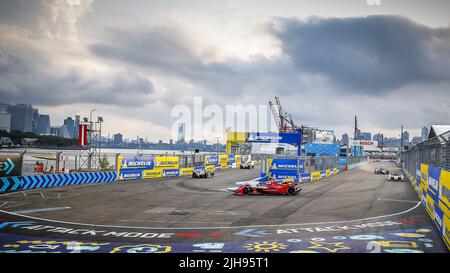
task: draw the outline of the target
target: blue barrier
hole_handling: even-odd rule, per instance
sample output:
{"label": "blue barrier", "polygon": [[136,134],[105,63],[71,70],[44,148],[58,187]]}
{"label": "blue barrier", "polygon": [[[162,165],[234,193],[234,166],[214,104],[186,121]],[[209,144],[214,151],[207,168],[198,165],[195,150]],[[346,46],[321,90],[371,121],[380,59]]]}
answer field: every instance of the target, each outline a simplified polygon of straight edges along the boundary
{"label": "blue barrier", "polygon": [[20,190],[29,190],[33,189],[46,188],[69,185],[79,184],[102,183],[107,183],[116,181],[116,172],[101,172],[81,173],[59,174],[39,175],[16,177],[5,177],[0,179],[0,193],[9,192]]}

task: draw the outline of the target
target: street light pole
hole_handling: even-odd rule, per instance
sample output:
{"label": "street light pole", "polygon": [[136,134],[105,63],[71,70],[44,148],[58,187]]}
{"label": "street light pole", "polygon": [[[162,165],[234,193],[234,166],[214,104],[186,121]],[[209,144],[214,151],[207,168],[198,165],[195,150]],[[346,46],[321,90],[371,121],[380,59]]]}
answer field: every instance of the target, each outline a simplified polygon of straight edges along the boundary
{"label": "street light pole", "polygon": [[92,109],[90,112],[89,127],[90,131],[89,129],[89,146],[91,150],[92,140],[92,134],[93,126],[92,115],[94,111],[97,111],[97,109]]}

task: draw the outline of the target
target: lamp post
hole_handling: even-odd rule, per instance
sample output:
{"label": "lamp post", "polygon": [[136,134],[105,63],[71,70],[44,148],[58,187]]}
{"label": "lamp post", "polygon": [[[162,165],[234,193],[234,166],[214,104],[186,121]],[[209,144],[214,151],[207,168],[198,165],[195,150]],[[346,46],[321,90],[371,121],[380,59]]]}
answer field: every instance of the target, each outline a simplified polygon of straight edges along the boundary
{"label": "lamp post", "polygon": [[93,126],[92,115],[94,111],[97,111],[97,109],[93,109],[90,111],[89,126],[89,146],[91,150],[92,140],[92,134]]}

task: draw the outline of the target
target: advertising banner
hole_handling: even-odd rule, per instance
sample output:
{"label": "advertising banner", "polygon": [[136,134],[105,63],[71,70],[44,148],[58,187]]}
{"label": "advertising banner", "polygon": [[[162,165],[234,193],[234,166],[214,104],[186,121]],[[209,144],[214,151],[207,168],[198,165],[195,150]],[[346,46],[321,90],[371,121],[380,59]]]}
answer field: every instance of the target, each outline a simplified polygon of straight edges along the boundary
{"label": "advertising banner", "polygon": [[440,208],[443,210],[446,215],[450,217],[450,172],[445,170],[441,170],[440,182],[439,199]]}
{"label": "advertising banner", "polygon": [[184,168],[180,168],[180,176],[192,176],[194,168],[195,167],[188,167]]}
{"label": "advertising banner", "polygon": [[143,176],[144,171],[150,171],[154,169],[155,163],[155,157],[148,157],[126,156],[118,156],[118,162],[117,166],[120,180],[141,179]]}
{"label": "advertising banner", "polygon": [[427,194],[431,196],[435,202],[439,202],[439,185],[441,170],[442,169],[437,167],[431,166],[429,166],[428,171],[428,187]]}
{"label": "advertising banner", "polygon": [[298,179],[298,175],[297,170],[290,170],[274,169],[276,170],[272,170],[269,172],[271,177],[277,179],[284,179],[289,178]]}
{"label": "advertising banner", "polygon": [[311,175],[308,173],[302,173],[301,176],[301,182],[306,183],[306,182],[310,182],[311,180]]}
{"label": "advertising banner", "polygon": [[224,154],[220,154],[222,155],[219,155],[219,161],[221,169],[226,169],[228,166],[228,155]]}
{"label": "advertising banner", "polygon": [[229,154],[228,157],[228,166],[231,167],[235,166],[236,164],[236,156],[233,154]]}
{"label": "advertising banner", "polygon": [[215,154],[213,155],[205,155],[205,165],[217,165],[219,162],[219,155]]}
{"label": "advertising banner", "polygon": [[145,156],[141,157],[135,156],[126,156],[128,157],[119,156],[118,159],[119,163],[118,166],[119,180],[139,179],[152,178],[157,178],[165,176],[180,176],[179,165],[179,157],[175,156],[161,156],[153,157]]}
{"label": "advertising banner", "polygon": [[[299,160],[294,158],[275,158],[271,160],[270,165],[270,169],[293,169],[298,170],[296,169],[300,168],[300,172],[304,172],[304,165],[305,161],[303,159]],[[298,167],[298,163],[300,163],[300,167]]]}
{"label": "advertising banner", "polygon": [[312,172],[311,175],[311,179],[312,181],[316,181],[320,180],[321,176],[320,177],[320,172]]}
{"label": "advertising banner", "polygon": [[21,153],[3,153],[1,154],[0,155],[0,177],[4,177],[21,176],[22,174],[22,170],[23,154]]}

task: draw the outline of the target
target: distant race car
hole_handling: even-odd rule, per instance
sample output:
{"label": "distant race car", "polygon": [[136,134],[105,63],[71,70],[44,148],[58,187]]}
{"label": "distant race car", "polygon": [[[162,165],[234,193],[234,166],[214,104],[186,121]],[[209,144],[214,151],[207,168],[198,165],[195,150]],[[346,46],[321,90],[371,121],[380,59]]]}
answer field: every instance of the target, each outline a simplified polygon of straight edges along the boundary
{"label": "distant race car", "polygon": [[395,173],[393,174],[389,174],[388,179],[388,180],[393,181],[403,181],[404,179],[404,175],[399,173]]}
{"label": "distant race car", "polygon": [[375,174],[389,174],[389,170],[385,169],[382,167],[378,169],[375,169]]}
{"label": "distant race car", "polygon": [[240,165],[240,169],[249,169],[254,168],[254,162],[252,161],[245,161],[247,162],[242,162]]}
{"label": "distant race car", "polygon": [[239,196],[246,195],[266,195],[264,194],[273,195],[289,195],[293,196],[299,194],[302,189],[296,184],[292,182],[287,183],[275,180],[264,182],[255,182],[255,181],[247,183],[240,184],[237,188],[234,189],[234,194]]}
{"label": "distant race car", "polygon": [[194,168],[192,176],[194,178],[208,178],[214,176],[214,172],[212,171],[208,171],[204,166],[200,166],[198,167],[194,167]]}

